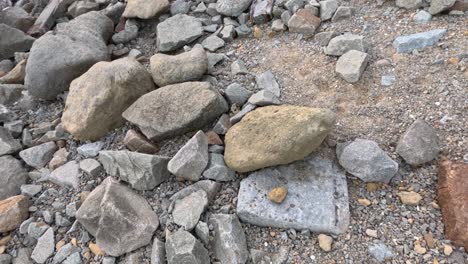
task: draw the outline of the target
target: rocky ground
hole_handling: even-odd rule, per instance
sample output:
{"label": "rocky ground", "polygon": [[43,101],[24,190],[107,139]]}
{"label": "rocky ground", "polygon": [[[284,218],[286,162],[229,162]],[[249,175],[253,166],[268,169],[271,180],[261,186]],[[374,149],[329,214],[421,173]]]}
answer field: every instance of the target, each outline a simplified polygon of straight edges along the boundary
{"label": "rocky ground", "polygon": [[468,263],[468,214],[467,210],[468,132],[468,2],[463,0],[327,1],[280,0],[114,1],[76,1],[68,0],[0,2],[0,86],[0,263],[404,263]]}

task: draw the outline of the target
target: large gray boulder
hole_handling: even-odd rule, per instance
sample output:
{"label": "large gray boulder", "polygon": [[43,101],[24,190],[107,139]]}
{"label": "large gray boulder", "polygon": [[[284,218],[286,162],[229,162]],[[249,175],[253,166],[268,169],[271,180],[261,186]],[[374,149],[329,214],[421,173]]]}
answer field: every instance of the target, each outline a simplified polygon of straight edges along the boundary
{"label": "large gray boulder", "polygon": [[96,238],[97,245],[105,252],[112,256],[119,256],[137,249],[150,243],[154,232],[157,228],[159,224],[158,217],[146,200],[126,186],[120,184],[109,176],[97,188],[92,191],[76,213],[76,218],[83,227],[92,235]]}
{"label": "large gray boulder", "polygon": [[[281,166],[259,170],[241,181],[238,197],[237,214],[242,221],[259,226],[283,228],[293,228],[299,230],[307,229],[313,232],[320,232],[336,234],[344,233],[348,227],[350,215],[349,216],[348,195],[346,177],[337,165],[328,160],[321,158],[317,155],[308,156],[305,160]],[[272,189],[287,183],[288,194],[282,204],[277,204],[269,200],[267,196]]]}
{"label": "large gray boulder", "polygon": [[113,23],[107,16],[95,11],[93,11],[82,15],[66,23],[58,23],[55,33],[49,32],[33,43],[26,68],[25,84],[28,88],[30,94],[36,97],[47,99],[53,99],[61,92],[68,90],[71,81],[78,77],[87,71],[91,66],[100,61],[110,60],[110,56],[106,44],[113,31]]}
{"label": "large gray boulder", "polygon": [[166,255],[168,263],[173,264],[206,264],[210,263],[210,260],[208,252],[201,242],[199,241],[192,235],[188,231],[179,230],[168,237],[166,241]]}
{"label": "large gray boulder", "polygon": [[22,149],[21,143],[11,135],[11,133],[5,128],[0,126],[0,156],[5,155],[11,154],[15,154],[16,153]]}
{"label": "large gray boulder", "polygon": [[223,113],[228,110],[228,105],[222,96],[207,82],[187,82],[163,87],[142,96],[123,113],[123,117],[130,122],[138,126],[146,137],[156,141],[171,138],[203,127],[213,121]]}
{"label": "large gray boulder", "polygon": [[249,254],[246,238],[240,222],[236,215],[222,214],[215,214],[210,217],[209,222],[214,228],[214,238],[212,241],[212,246],[216,258],[220,260],[221,263],[234,263],[243,264],[248,260]]}
{"label": "large gray boulder", "polygon": [[203,35],[203,29],[202,24],[197,18],[183,14],[178,14],[174,16],[169,18],[158,24],[157,29],[157,45],[160,52],[166,52],[175,50],[185,45],[190,43],[198,38]]}
{"label": "large gray boulder", "polygon": [[20,189],[23,184],[25,184],[28,178],[27,170],[23,167],[21,161],[18,160],[11,156],[7,155],[8,156],[0,156],[0,182],[2,183],[0,186],[0,200],[3,200],[20,193]]}
{"label": "large gray boulder", "polygon": [[242,14],[242,12],[249,8],[252,2],[252,0],[218,0],[216,4],[216,11],[221,14],[227,16],[236,17]]}
{"label": "large gray boulder", "polygon": [[134,189],[141,190],[151,190],[169,178],[170,175],[167,169],[167,163],[170,161],[168,157],[153,155],[127,151],[99,151],[99,159],[108,175],[119,177],[122,180],[129,183]]}
{"label": "large gray boulder", "polygon": [[0,39],[0,60],[9,58],[13,57],[15,52],[22,52],[29,51],[31,47],[36,39],[26,34],[22,31],[4,24],[0,24],[0,35],[2,36]]}

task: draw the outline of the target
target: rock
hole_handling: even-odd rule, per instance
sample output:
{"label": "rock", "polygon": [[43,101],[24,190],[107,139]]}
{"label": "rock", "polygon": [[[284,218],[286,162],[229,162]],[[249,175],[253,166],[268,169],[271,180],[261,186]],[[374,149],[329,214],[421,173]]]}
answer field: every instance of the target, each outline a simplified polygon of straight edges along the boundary
{"label": "rock", "polygon": [[160,52],[166,52],[175,50],[185,45],[190,43],[195,40],[199,37],[203,35],[203,28],[201,22],[197,18],[190,16],[182,14],[178,14],[174,16],[169,18],[158,24],[157,29],[157,45]]}
{"label": "rock", "polygon": [[167,262],[173,264],[179,264],[188,263],[199,264],[210,263],[210,260],[208,252],[198,240],[187,231],[179,230],[168,237],[166,241],[166,252]]}
{"label": "rock", "polygon": [[249,98],[248,102],[255,105],[260,106],[277,105],[281,104],[280,100],[271,92],[267,90],[262,90],[254,94]]}
{"label": "rock", "polygon": [[384,244],[381,242],[380,242],[373,244],[369,244],[368,249],[369,254],[378,261],[381,262],[383,262],[392,258],[393,258],[393,254],[391,250]]}
{"label": "rock", "polygon": [[383,77],[382,75],[381,81],[381,85],[387,87],[393,85],[396,80],[396,79],[395,75],[384,75]]}
{"label": "rock", "polygon": [[224,26],[222,30],[221,30],[219,34],[222,39],[226,41],[232,41],[234,38],[236,34],[235,27],[234,25],[228,25]]}
{"label": "rock", "polygon": [[46,224],[42,222],[33,222],[29,224],[27,233],[29,234],[27,235],[33,238],[38,239],[51,227]]}
{"label": "rock", "polygon": [[75,79],[84,73],[97,62],[110,59],[106,43],[113,31],[113,24],[111,20],[104,15],[94,11],[82,15],[66,23],[62,23],[58,24],[54,34],[47,34],[35,41],[32,47],[26,67],[25,85],[28,87],[29,93],[33,96],[49,100],[53,99],[61,92],[68,90],[70,83]]}
{"label": "rock", "polygon": [[126,43],[131,41],[132,40],[137,38],[139,29],[137,24],[131,20],[127,20],[125,23],[125,29],[119,32],[115,33],[112,37],[112,41],[117,44],[120,43]]}
{"label": "rock", "polygon": [[122,180],[129,183],[132,188],[139,190],[151,190],[169,178],[169,173],[167,169],[167,165],[169,161],[168,157],[125,151],[99,151],[99,160],[102,164],[107,174],[118,177]]}
{"label": "rock", "polygon": [[274,2],[274,0],[256,0],[252,2],[251,11],[251,15],[255,24],[262,24],[266,23],[271,19]]}
{"label": "rock", "polygon": [[230,104],[237,104],[235,105],[241,106],[247,101],[251,94],[251,92],[239,84],[237,83],[231,83],[225,90],[225,95]]}
{"label": "rock", "polygon": [[438,139],[436,132],[431,126],[424,121],[419,119],[413,123],[401,137],[397,145],[396,152],[409,164],[415,166],[421,165],[427,162],[434,160],[437,156],[440,150]]}
{"label": "rock", "polygon": [[248,25],[247,27],[246,23],[235,28],[235,34],[233,34],[238,36],[236,37],[242,38],[246,38],[250,36],[252,32],[252,30]]}
{"label": "rock", "polygon": [[48,258],[53,255],[54,251],[55,245],[54,233],[53,228],[49,228],[38,240],[38,241],[32,253],[31,258],[38,263],[45,263]]}
{"label": "rock", "polygon": [[337,74],[347,82],[354,83],[358,82],[361,76],[367,65],[368,61],[368,54],[360,51],[354,50],[350,50],[341,56],[337,61],[335,70]]}
{"label": "rock", "polygon": [[103,148],[104,144],[104,143],[99,141],[97,142],[85,144],[77,148],[77,150],[78,154],[79,154],[85,158],[89,158],[96,157],[101,149]]}
{"label": "rock", "polygon": [[[152,140],[162,140],[186,133],[201,128],[215,120],[215,119],[228,110],[227,104],[221,95],[207,82],[187,82],[185,83],[171,85],[160,88],[141,97],[123,113],[123,117],[130,122],[137,125],[145,136]],[[160,109],[166,109],[161,112]]]}
{"label": "rock", "polygon": [[443,251],[446,256],[450,256],[452,254],[453,250],[453,249],[450,245],[444,244],[444,249]]}
{"label": "rock", "polygon": [[256,83],[259,89],[266,90],[272,93],[277,97],[280,97],[281,93],[280,87],[278,83],[274,74],[270,71],[266,71],[266,72],[256,75]]}
{"label": "rock", "polygon": [[455,4],[456,0],[433,0],[430,2],[429,13],[433,15],[438,14],[449,9]]}
{"label": "rock", "polygon": [[204,40],[203,40],[201,44],[202,44],[203,48],[211,52],[213,52],[221,48],[225,45],[225,41],[215,35],[213,35],[208,37]]}
{"label": "rock", "polygon": [[50,160],[52,159],[53,155],[57,149],[56,143],[52,142],[48,142],[20,151],[19,155],[23,160],[26,164],[34,168],[39,169],[45,167]]}
{"label": "rock", "polygon": [[442,211],[442,218],[445,228],[445,234],[446,238],[451,240],[456,245],[468,248],[468,208],[466,207],[466,203],[468,195],[468,180],[466,176],[468,171],[468,163],[445,160],[440,163],[439,170],[437,192],[437,198]]}
{"label": "rock", "polygon": [[214,132],[219,135],[225,135],[230,127],[232,126],[230,120],[229,116],[227,114],[223,114],[219,119],[213,128],[213,132]]}
{"label": "rock", "polygon": [[151,252],[151,258],[150,263],[153,264],[166,264],[166,255],[165,244],[158,239],[159,238],[154,238],[152,247]]}
{"label": "rock", "polygon": [[23,60],[17,64],[11,71],[4,76],[0,78],[0,85],[1,83],[8,84],[23,84],[25,76],[26,60]]}
{"label": "rock", "polygon": [[11,135],[9,131],[5,128],[4,127],[0,127],[0,156],[11,154],[14,154],[18,152],[22,149],[21,143]]}
{"label": "rock", "polygon": [[418,205],[422,197],[421,195],[413,191],[408,191],[410,192],[404,191],[402,191],[397,193],[402,203],[406,205]]}
{"label": "rock", "polygon": [[303,0],[288,0],[290,1],[285,1],[284,7],[289,10],[289,12],[294,14],[295,13],[300,9],[304,7],[305,3],[305,1]]}
{"label": "rock", "polygon": [[268,196],[267,196],[269,200],[274,202],[278,204],[281,204],[284,200],[285,199],[288,192],[288,191],[287,187],[283,186],[279,186],[281,187],[276,187],[272,189],[272,190],[268,192]]}
{"label": "rock", "polygon": [[72,254],[63,261],[62,264],[78,264],[82,263],[81,257],[79,252],[76,252]]}
{"label": "rock", "polygon": [[128,18],[132,18],[134,17],[142,19],[149,19],[158,16],[169,8],[170,4],[168,0],[157,0],[153,1],[137,0],[129,0],[125,9],[123,16]]}
{"label": "rock", "polygon": [[15,52],[29,51],[35,40],[35,38],[29,36],[20,30],[9,26],[5,24],[0,24],[0,34],[3,36],[0,40],[0,60],[9,58],[13,57]]}
{"label": "rock", "polygon": [[208,166],[204,172],[203,173],[203,177],[214,180],[223,182],[226,181],[231,181],[235,180],[236,176],[235,172],[226,166],[223,155],[215,153],[210,153],[209,156],[209,161]]}
{"label": "rock", "polygon": [[340,6],[338,8],[333,16],[331,21],[334,23],[337,22],[347,19],[353,16],[354,12],[354,8],[350,7]]}
{"label": "rock", "polygon": [[32,250],[28,248],[22,247],[23,248],[19,248],[17,252],[18,252],[16,257],[12,259],[12,264],[33,264],[32,259],[31,261],[30,257]]}
{"label": "rock", "polygon": [[422,255],[426,253],[427,251],[427,249],[419,244],[419,241],[417,241],[416,243],[415,241],[414,247],[414,251],[417,253]]}
{"label": "rock", "polygon": [[231,75],[234,76],[240,74],[248,74],[249,72],[246,67],[243,61],[239,59],[235,61],[231,64]]}
{"label": "rock", "polygon": [[431,21],[432,17],[432,15],[426,11],[422,10],[421,10],[416,13],[416,14],[413,18],[413,20],[417,23],[421,24],[425,24]]}
{"label": "rock", "polygon": [[273,253],[273,254],[259,250],[251,249],[251,257],[252,263],[259,264],[267,263],[276,264],[283,264],[287,263],[288,258],[290,254],[289,255],[289,250],[287,246],[281,246],[278,253]]}
{"label": "rock", "polygon": [[333,56],[340,56],[351,50],[355,50],[363,52],[367,51],[366,50],[366,44],[364,41],[362,36],[355,35],[351,34],[345,34],[332,38],[325,49],[325,54]]}
{"label": "rock", "polygon": [[207,53],[208,63],[208,73],[213,73],[215,70],[215,66],[222,61],[226,59],[226,55],[222,54],[212,53]]}
{"label": "rock", "polygon": [[368,229],[365,230],[366,235],[370,237],[377,238],[378,236],[378,234],[376,230]]}
{"label": "rock", "polygon": [[171,208],[175,203],[175,201],[180,200],[197,191],[202,190],[206,192],[207,193],[208,201],[213,201],[217,193],[221,187],[221,184],[214,181],[208,180],[201,180],[181,190],[173,195],[170,199],[172,202]]}
{"label": "rock", "polygon": [[118,24],[126,7],[126,6],[124,3],[120,2],[114,2],[116,3],[111,3],[105,8],[100,11],[103,14],[113,21],[114,24]]}
{"label": "rock", "polygon": [[145,137],[138,132],[132,129],[128,130],[125,137],[123,141],[125,146],[130,150],[133,151],[148,154],[154,154],[158,152],[159,148]]}
{"label": "rock", "polygon": [[320,46],[326,46],[329,44],[330,40],[336,36],[337,36],[337,33],[333,31],[325,31],[327,32],[322,32],[315,34],[314,39],[314,40],[318,42]]}
{"label": "rock", "polygon": [[214,228],[214,238],[212,242],[212,247],[216,258],[220,260],[221,263],[246,263],[249,254],[248,253],[246,238],[244,232],[237,216],[236,215],[222,214],[215,214],[210,217],[209,222]]}
{"label": "rock", "polygon": [[243,108],[239,112],[230,118],[230,123],[233,125],[237,123],[248,113],[254,110],[258,106],[248,103],[243,106]]}
{"label": "rock", "polygon": [[320,18],[323,22],[332,18],[339,5],[339,2],[335,0],[327,0],[323,1],[320,1]]}
{"label": "rock", "polygon": [[103,168],[99,162],[93,159],[85,159],[80,162],[80,169],[88,175],[92,177],[94,177],[98,176],[101,172]]}
{"label": "rock", "polygon": [[326,252],[330,252],[332,250],[332,246],[333,238],[330,236],[324,234],[320,234],[318,237],[319,246],[322,250]]}
{"label": "rock", "polygon": [[206,167],[208,163],[208,140],[206,136],[203,131],[199,131],[183,146],[169,162],[167,167],[170,172],[180,178],[187,180],[194,181],[198,181],[200,178],[202,173]]}
{"label": "rock", "polygon": [[[317,28],[320,26],[321,20],[319,17],[315,16],[313,12],[309,9],[300,9],[289,19],[288,24],[289,31],[293,33],[298,33],[302,34],[307,38],[313,36]],[[333,0],[328,0],[325,2],[331,1],[335,1]]]}
{"label": "rock", "polygon": [[[323,232],[335,234],[341,234],[347,230],[349,222],[348,195],[346,178],[343,172],[333,162],[321,158],[316,155],[308,156],[304,161],[298,161],[291,164],[257,171],[241,181],[238,197],[237,214],[242,221],[248,223],[259,226],[283,228],[293,228],[297,230],[308,229],[312,232]],[[267,194],[278,185],[283,185],[287,181],[288,194],[282,204],[274,204],[267,198]]]}
{"label": "rock", "polygon": [[119,256],[149,244],[153,235],[159,224],[158,217],[144,198],[135,193],[129,188],[108,177],[95,189],[90,193],[79,209],[76,214],[76,218],[83,227],[92,235],[96,237],[97,245],[108,254],[112,256]]}
{"label": "rock", "polygon": [[29,197],[33,197],[34,196],[42,191],[42,186],[40,185],[29,184],[25,184],[20,187],[21,190],[21,194]]}
{"label": "rock", "polygon": [[396,6],[401,7],[399,8],[411,9],[415,9],[420,8],[423,4],[423,0],[396,0],[395,2]]}
{"label": "rock", "polygon": [[195,232],[198,238],[207,246],[209,243],[209,233],[210,231],[208,226],[205,222],[199,221],[197,225],[195,227]]}
{"label": "rock", "polygon": [[218,0],[217,3],[216,7],[216,11],[220,14],[227,16],[236,17],[242,14],[243,11],[247,10],[250,6],[252,2],[252,0]]}
{"label": "rock", "polygon": [[65,16],[66,11],[69,6],[74,1],[68,0],[53,0],[49,1],[47,5],[42,11],[32,27],[28,30],[28,34],[37,37],[42,35],[54,26],[57,18]]}
{"label": "rock", "polygon": [[159,53],[152,56],[150,61],[151,65],[151,74],[155,83],[160,87],[173,84],[200,80],[207,71],[208,67],[208,60],[207,55],[203,48],[197,45],[190,51],[177,55],[172,56]]}
{"label": "rock", "polygon": [[6,123],[4,123],[4,128],[6,128],[14,138],[20,137],[24,127],[24,124],[22,120],[17,120]]}
{"label": "rock", "polygon": [[173,219],[175,224],[182,226],[185,230],[190,231],[195,227],[199,220],[201,215],[206,209],[208,205],[208,200],[206,192],[202,190],[199,190],[187,196],[182,199],[175,201],[174,208],[172,212]]}
{"label": "rock", "polygon": [[177,0],[173,2],[170,7],[170,12],[172,16],[176,15],[177,14],[187,14],[190,10],[190,3],[185,1],[186,0]]}
{"label": "rock", "polygon": [[53,170],[61,166],[67,162],[69,154],[71,154],[65,149],[67,148],[62,148],[60,149],[54,153],[53,157],[49,163],[49,169]]}
{"label": "rock", "polygon": [[201,2],[201,3],[197,5],[197,7],[192,11],[195,13],[201,14],[202,13],[206,12],[207,8],[204,2]]}
{"label": "rock", "polygon": [[75,18],[83,14],[93,11],[99,10],[99,4],[94,2],[83,0],[85,1],[76,1],[71,4],[68,9],[68,14]]}
{"label": "rock", "polygon": [[20,226],[22,222],[28,218],[29,214],[28,208],[30,204],[28,198],[22,195],[13,196],[3,200],[0,200],[0,233],[8,232],[14,230]]}
{"label": "rock", "polygon": [[[324,109],[313,108],[284,105],[285,106],[270,106],[259,108],[245,116],[241,121],[230,129],[226,135],[225,140],[225,162],[232,169],[239,172],[246,172],[255,170],[266,167],[289,163],[293,161],[302,159],[318,148],[334,124],[335,116],[331,111]],[[291,120],[291,116],[297,117]]]}
{"label": "rock", "polygon": [[0,13],[0,24],[5,24],[9,26],[20,30],[24,32],[27,32],[29,28],[33,25],[35,19],[31,16],[22,8],[17,6],[13,6],[2,10]]}
{"label": "rock", "polygon": [[344,148],[341,154],[337,154],[340,165],[349,173],[359,178],[365,182],[378,182],[389,183],[391,179],[398,171],[398,164],[394,161],[380,148],[376,142],[363,139],[356,139]]}
{"label": "rock", "polygon": [[62,187],[64,187],[78,189],[80,184],[79,179],[79,164],[75,161],[73,160],[63,165],[51,172],[51,173],[48,178],[48,180]]}
{"label": "rock", "polygon": [[447,30],[445,29],[438,29],[425,32],[408,35],[402,36],[397,37],[393,42],[393,46],[398,53],[409,53],[416,49],[420,49],[432,46],[434,45],[446,34]]}
{"label": "rock", "polygon": [[275,32],[282,32],[286,30],[286,27],[281,19],[277,19],[272,22],[272,26],[271,29]]}

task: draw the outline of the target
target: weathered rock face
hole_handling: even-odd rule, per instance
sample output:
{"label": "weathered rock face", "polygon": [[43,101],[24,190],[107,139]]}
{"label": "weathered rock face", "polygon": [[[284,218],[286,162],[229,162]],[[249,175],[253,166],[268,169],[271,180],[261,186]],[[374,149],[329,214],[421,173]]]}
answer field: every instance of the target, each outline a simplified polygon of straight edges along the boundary
{"label": "weathered rock face", "polygon": [[400,36],[395,39],[393,43],[393,47],[395,48],[398,53],[409,53],[416,49],[420,49],[432,46],[436,43],[446,34],[447,30],[445,29],[436,29],[430,31],[413,34],[410,35]]}
{"label": "weathered rock face", "polygon": [[50,181],[62,187],[73,188],[78,189],[79,185],[79,164],[75,161],[73,160],[59,167],[53,171],[52,172],[48,178]]}
{"label": "weathered rock face", "polygon": [[4,24],[0,24],[0,33],[2,37],[0,40],[0,60],[5,59],[9,59],[7,58],[13,57],[15,52],[21,52],[28,51],[31,47],[36,39],[26,34],[20,30],[9,26]]}
{"label": "weathered rock face", "polygon": [[203,264],[210,263],[210,259],[207,251],[204,247],[200,241],[199,241],[192,235],[189,232],[180,230],[169,236],[166,241],[166,255],[168,263],[175,264],[183,264],[187,263],[194,264]]}
{"label": "weathered rock face", "polygon": [[46,232],[39,238],[35,247],[31,255],[31,257],[35,262],[40,263],[45,263],[48,258],[53,255],[55,247],[55,240],[53,228],[48,228]]}
{"label": "weathered rock face", "polygon": [[203,177],[214,180],[219,181],[230,181],[235,180],[236,176],[235,172],[225,165],[224,157],[222,154],[214,153],[210,153],[209,156],[209,160],[208,165],[206,169],[203,173]]}
{"label": "weathered rock face", "polygon": [[17,195],[19,196],[14,196],[4,200],[0,201],[0,233],[11,231],[19,227],[22,222],[28,217],[29,213],[28,209],[29,207],[29,202],[28,198],[22,195]]}
{"label": "weathered rock face", "polygon": [[47,142],[49,143],[44,143],[24,150],[19,153],[19,155],[23,160],[28,165],[37,169],[43,168],[52,158],[57,148],[56,144],[53,142]]}
{"label": "weathered rock face", "polygon": [[210,217],[209,222],[214,228],[214,239],[212,242],[212,246],[216,258],[220,260],[221,263],[237,263],[241,264],[246,263],[249,255],[246,238],[244,232],[237,216],[236,215],[220,214],[215,214]]}
{"label": "weathered rock face", "polygon": [[167,169],[167,165],[169,161],[168,157],[159,156],[125,151],[101,151],[99,154],[99,159],[107,173],[107,174],[118,177],[124,181],[128,182],[134,189],[141,190],[149,190],[153,189],[158,185],[168,179],[170,175]]}
{"label": "weathered rock face", "polygon": [[13,104],[15,102],[22,96],[22,91],[26,90],[24,89],[26,88],[22,85],[18,84],[0,84],[0,104],[7,105]]}
{"label": "weathered rock face", "polygon": [[438,139],[436,132],[429,124],[422,120],[418,119],[412,124],[398,142],[396,150],[399,155],[403,157],[404,160],[411,165],[416,166],[423,164],[432,160],[436,158],[440,150]]}
{"label": "weathered rock face", "polygon": [[236,17],[242,14],[242,12],[246,10],[251,4],[252,0],[218,0],[216,4],[216,11],[222,15]]}
{"label": "weathered rock face", "polygon": [[107,17],[97,12],[93,11],[80,16],[67,23],[62,23],[58,24],[55,34],[51,33],[46,34],[33,43],[26,68],[25,84],[28,88],[30,94],[37,97],[45,99],[53,99],[60,93],[68,89],[71,81],[83,74],[93,65],[97,62],[110,59],[106,43],[113,31],[113,22]]}
{"label": "weathered rock face", "polygon": [[[308,157],[303,161],[295,162],[289,165],[265,169],[255,172],[248,177],[241,181],[238,197],[237,214],[242,221],[259,226],[267,226],[282,228],[292,228],[300,230],[307,229],[313,232],[320,232],[338,234],[345,232],[348,227],[349,221],[348,194],[345,174],[336,165],[329,161],[313,155]],[[283,185],[287,182],[288,194],[282,204],[277,204],[267,198],[268,193],[275,187]]]}
{"label": "weathered rock face", "polygon": [[72,82],[62,118],[62,122],[64,129],[71,133],[74,137],[80,140],[97,140],[111,130],[123,124],[124,120],[121,115],[131,104],[141,96],[155,89],[154,84],[150,75],[142,65],[133,58],[128,57],[110,62],[100,62],[91,67],[88,71]]}
{"label": "weathered rock face", "polygon": [[323,1],[320,1],[320,18],[323,22],[324,21],[331,19],[337,9],[340,4],[338,1],[334,0],[327,0]]}
{"label": "weathered rock face", "polygon": [[168,0],[156,0],[152,1],[140,0],[131,0],[127,2],[127,5],[123,14],[124,17],[135,17],[143,19],[147,19],[152,18],[157,16],[169,8],[170,5]]}
{"label": "weathered rock face", "polygon": [[89,233],[96,237],[97,244],[103,251],[112,256],[118,256],[149,244],[153,235],[159,224],[158,217],[144,198],[136,194],[129,188],[118,183],[109,176],[96,189],[92,191],[76,213],[76,218]]}
{"label": "weathered rock face", "polygon": [[457,245],[468,248],[468,209],[467,205],[468,201],[468,178],[466,177],[468,174],[468,164],[454,161],[445,160],[440,163],[440,167],[438,185],[438,201],[441,207],[446,237],[452,241]]}
{"label": "weathered rock face", "polygon": [[437,14],[449,9],[451,7],[455,4],[456,0],[434,0],[430,2],[429,13],[431,13],[433,15]]}
{"label": "weathered rock face", "polygon": [[27,170],[23,167],[20,161],[11,156],[7,155],[8,156],[0,156],[0,183],[1,181],[0,190],[0,200],[19,194],[21,185],[25,184],[28,178]]}
{"label": "weathered rock face", "polygon": [[350,50],[341,56],[338,60],[336,64],[336,68],[335,70],[338,75],[346,81],[350,83],[354,83],[358,82],[363,72],[367,65],[368,61],[368,54],[360,51],[354,50]]}
{"label": "weathered rock face", "polygon": [[289,31],[295,33],[300,33],[304,35],[304,37],[309,37],[313,36],[317,28],[320,26],[321,20],[319,17],[315,16],[312,10],[308,9],[300,9],[294,14],[288,22]]}
{"label": "weathered rock face", "polygon": [[16,153],[22,149],[21,143],[17,140],[13,138],[13,137],[7,129],[3,127],[0,127],[0,156],[8,154],[12,154]]}
{"label": "weathered rock face", "polygon": [[161,140],[180,135],[193,130],[199,129],[211,122],[228,110],[227,104],[223,97],[207,82],[188,82],[163,87],[142,96],[123,113],[123,117],[140,128],[143,134],[152,140]]}
{"label": "weathered rock face", "polygon": [[129,149],[129,150],[147,154],[153,154],[157,153],[159,149],[157,145],[156,145],[150,141],[140,133],[132,129],[128,130],[125,137],[123,141],[125,146]]}
{"label": "weathered rock face", "polygon": [[190,16],[182,14],[178,14],[169,18],[158,24],[157,29],[157,44],[159,51],[166,52],[174,50],[179,48],[195,40],[203,34],[203,28],[201,22],[197,18]]}
{"label": "weathered rock face", "polygon": [[285,106],[268,106],[257,109],[248,114],[238,123],[228,130],[225,139],[225,162],[232,169],[239,172],[247,172],[271,166],[290,163],[290,162],[302,159],[318,148],[332,128],[335,120],[335,116],[331,111],[324,109],[284,105]]}
{"label": "weathered rock face", "polygon": [[5,9],[0,12],[0,24],[5,24],[11,27],[16,28],[24,32],[28,32],[27,31],[33,24],[35,19],[31,16],[22,8],[17,6],[13,6]]}
{"label": "weathered rock face", "polygon": [[189,231],[193,229],[199,221],[201,215],[205,210],[208,205],[208,200],[206,192],[203,190],[199,190],[179,200],[176,200],[174,206],[174,210],[172,211],[172,215],[175,223],[179,225],[184,227],[185,230]]}
{"label": "weathered rock face", "polygon": [[422,6],[423,2],[422,0],[396,0],[395,5],[396,3],[396,6],[407,9],[416,9]]}
{"label": "weathered rock face", "polygon": [[159,53],[152,56],[150,61],[151,67],[151,74],[155,83],[160,87],[173,84],[191,81],[196,81],[202,78],[206,72],[208,67],[208,61],[206,53],[202,47],[197,45],[191,51],[173,56]]}
{"label": "weathered rock face", "polygon": [[366,44],[362,36],[351,34],[344,34],[331,39],[324,51],[328,55],[336,56],[340,56],[347,52],[351,50],[355,50],[363,52],[367,51],[366,50]]}

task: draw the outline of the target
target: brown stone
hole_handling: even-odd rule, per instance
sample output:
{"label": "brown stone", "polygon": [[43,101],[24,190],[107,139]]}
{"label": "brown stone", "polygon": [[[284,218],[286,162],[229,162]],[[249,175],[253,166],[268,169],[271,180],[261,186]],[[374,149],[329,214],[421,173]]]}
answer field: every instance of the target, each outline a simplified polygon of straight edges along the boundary
{"label": "brown stone", "polygon": [[303,34],[305,38],[313,36],[316,30],[321,24],[321,20],[319,17],[315,16],[314,12],[310,9],[299,9],[291,18],[288,22],[289,31],[294,33],[298,33]]}
{"label": "brown stone", "polygon": [[288,192],[288,190],[286,187],[282,186],[281,187],[277,187],[271,190],[268,194],[268,198],[269,200],[279,204],[281,204],[284,200],[285,199]]}
{"label": "brown stone", "polygon": [[28,198],[22,195],[17,195],[19,196],[14,196],[4,200],[0,201],[0,233],[5,232],[11,231],[17,228],[22,222],[28,218],[29,214],[28,210],[29,206],[29,202]]}
{"label": "brown stone", "polygon": [[105,256],[106,254],[97,244],[91,243],[90,242],[89,247],[90,250],[94,255],[99,256]]}
{"label": "brown stone", "polygon": [[69,154],[69,152],[64,148],[60,148],[59,150],[55,152],[53,157],[51,161],[49,163],[49,169],[53,170],[63,165],[67,162]]}
{"label": "brown stone", "polygon": [[158,152],[159,148],[153,143],[144,136],[138,132],[132,129],[127,132],[125,137],[123,141],[125,146],[129,149],[129,150],[147,154],[154,154]]}
{"label": "brown stone", "polygon": [[456,10],[465,12],[468,11],[468,3],[467,1],[459,0],[460,1],[456,1],[454,5],[450,8],[449,7],[449,11]]}
{"label": "brown stone", "polygon": [[418,205],[422,198],[423,197],[419,194],[413,191],[408,192],[406,191],[401,191],[403,192],[398,192],[397,194],[399,197],[402,203],[406,205]]}
{"label": "brown stone", "polygon": [[0,78],[0,84],[22,84],[24,83],[26,64],[26,60],[23,60],[17,64],[13,69],[4,76]]}
{"label": "brown stone", "polygon": [[436,244],[436,242],[434,238],[432,233],[428,233],[423,236],[425,241],[426,241],[427,246],[430,248],[435,248]]}
{"label": "brown stone", "polygon": [[454,244],[468,248],[468,168],[468,164],[460,162],[445,160],[440,162],[439,170],[438,193],[438,201],[442,211],[443,222],[445,226],[445,234],[446,238],[452,240]]}
{"label": "brown stone", "polygon": [[208,144],[211,145],[223,145],[223,141],[221,139],[218,134],[212,131],[209,131],[205,133],[208,139]]}

